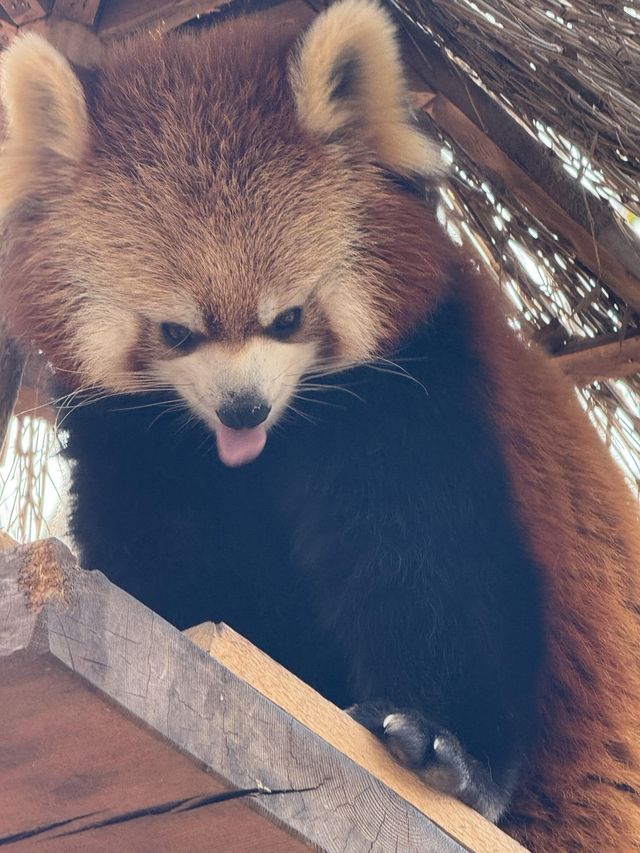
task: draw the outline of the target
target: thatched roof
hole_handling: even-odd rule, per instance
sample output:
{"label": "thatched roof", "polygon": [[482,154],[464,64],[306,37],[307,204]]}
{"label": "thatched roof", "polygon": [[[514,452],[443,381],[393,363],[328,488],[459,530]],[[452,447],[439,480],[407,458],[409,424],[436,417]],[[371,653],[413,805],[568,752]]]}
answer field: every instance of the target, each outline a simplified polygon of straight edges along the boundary
{"label": "thatched roof", "polygon": [[[640,214],[640,5],[633,0],[614,2],[587,0],[443,0],[428,3],[423,0],[401,0],[393,5],[445,50],[454,61],[484,87],[533,134],[577,166],[606,197],[614,193],[623,204]],[[582,160],[583,156],[592,162],[591,170]]]}
{"label": "thatched roof", "polygon": [[[410,62],[419,76],[433,85],[434,97],[425,96],[425,108],[452,159],[453,191],[443,190],[443,216],[453,237],[471,244],[493,271],[513,304],[512,326],[529,327],[548,350],[568,360],[572,350],[581,354],[580,363],[572,371],[583,403],[616,452],[632,482],[640,489],[640,365],[605,365],[596,369],[584,357],[586,345],[615,355],[619,339],[640,333],[640,240],[629,225],[640,211],[640,3],[575,0],[388,0],[408,36]],[[576,224],[586,232],[590,246],[572,230]]]}

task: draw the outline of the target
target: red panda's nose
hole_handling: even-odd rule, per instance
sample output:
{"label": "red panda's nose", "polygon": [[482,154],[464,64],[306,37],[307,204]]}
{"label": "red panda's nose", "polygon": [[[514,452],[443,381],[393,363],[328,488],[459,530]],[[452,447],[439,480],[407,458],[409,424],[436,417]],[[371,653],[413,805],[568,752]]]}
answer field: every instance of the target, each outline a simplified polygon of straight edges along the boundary
{"label": "red panda's nose", "polygon": [[237,398],[231,403],[217,410],[217,414],[223,425],[235,430],[250,429],[255,427],[265,421],[272,408],[259,398],[243,396]]}

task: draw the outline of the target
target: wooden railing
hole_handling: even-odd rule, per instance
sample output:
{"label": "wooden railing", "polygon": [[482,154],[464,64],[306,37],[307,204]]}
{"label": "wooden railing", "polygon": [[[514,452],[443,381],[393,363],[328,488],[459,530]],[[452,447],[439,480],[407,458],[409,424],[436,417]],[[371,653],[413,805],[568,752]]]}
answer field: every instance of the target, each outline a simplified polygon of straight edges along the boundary
{"label": "wooden railing", "polygon": [[181,633],[96,572],[84,572],[64,545],[51,538],[28,546],[11,546],[0,552],[0,754],[10,757],[0,765],[1,812],[0,843],[20,849],[42,849],[44,853],[181,850],[191,853],[287,853],[311,848],[334,853],[366,851],[513,853],[523,848],[466,806],[432,790],[398,764],[371,734],[228,627],[209,623]]}

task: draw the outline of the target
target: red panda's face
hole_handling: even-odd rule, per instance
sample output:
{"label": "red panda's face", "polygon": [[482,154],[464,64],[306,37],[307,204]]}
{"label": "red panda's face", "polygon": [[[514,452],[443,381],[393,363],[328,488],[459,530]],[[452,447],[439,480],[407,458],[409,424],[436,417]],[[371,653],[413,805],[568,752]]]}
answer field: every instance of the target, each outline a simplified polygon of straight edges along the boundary
{"label": "red panda's face", "polygon": [[[376,349],[378,329],[363,283],[370,272],[353,254],[358,235],[357,197],[341,188],[351,180],[349,171],[334,157],[331,182],[324,179],[325,164],[308,154],[299,141],[266,145],[261,158],[219,160],[213,155],[205,164],[194,164],[167,130],[151,167],[138,164],[136,148],[140,140],[132,133],[126,162],[105,152],[92,162],[71,209],[62,214],[82,238],[65,247],[66,272],[84,292],[68,326],[81,372],[89,384],[120,391],[149,387],[173,391],[218,434],[221,455],[228,463],[243,462],[288,407],[303,376],[369,358]],[[192,187],[200,180],[206,188],[200,193]]]}
{"label": "red panda's face", "polygon": [[[393,32],[385,13],[362,0],[346,0],[318,18],[296,47],[243,22],[200,36],[179,36],[161,43],[146,39],[114,50],[84,90],[65,60],[37,36],[17,41],[4,63],[3,95],[9,127],[0,163],[0,213],[5,212],[4,306],[15,331],[33,338],[59,368],[77,377],[76,385],[122,392],[159,388],[175,393],[216,432],[221,459],[229,465],[245,463],[262,451],[268,427],[291,405],[303,376],[371,359],[423,315],[437,296],[437,287],[415,291],[416,267],[427,265],[422,278],[435,280],[437,263],[415,247],[419,240],[419,206],[391,186],[384,173],[424,173],[435,167],[434,151],[409,122]],[[404,269],[398,269],[397,232],[411,243],[403,252]]]}

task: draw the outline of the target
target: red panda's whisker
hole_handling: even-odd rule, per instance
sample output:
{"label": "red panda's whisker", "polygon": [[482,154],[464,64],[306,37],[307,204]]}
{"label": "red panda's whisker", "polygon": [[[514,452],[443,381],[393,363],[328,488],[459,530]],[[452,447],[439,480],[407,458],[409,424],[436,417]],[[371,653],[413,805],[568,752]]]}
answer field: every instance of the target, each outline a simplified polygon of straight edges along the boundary
{"label": "red panda's whisker", "polygon": [[179,412],[181,408],[186,412],[187,416],[184,423],[177,428],[177,432],[182,432],[190,422],[195,419],[188,409],[187,405],[185,401],[180,401],[181,405],[167,406],[160,412],[156,416],[147,427],[146,432],[148,433],[155,424],[165,415],[171,412]]}
{"label": "red panda's whisker", "polygon": [[133,411],[155,407],[162,406],[169,408],[177,406],[175,404],[185,405],[185,401],[180,398],[169,400],[163,400],[137,405],[127,406],[123,406],[112,409],[112,411],[117,412]]}
{"label": "red panda's whisker", "polygon": [[304,380],[296,387],[306,390],[317,392],[340,391],[353,397],[362,402],[365,402],[363,398],[349,387],[343,385],[323,384],[317,384],[308,382]]}
{"label": "red panda's whisker", "polygon": [[428,397],[429,393],[428,390],[423,383],[418,380],[406,370],[394,362],[384,359],[381,361],[385,365],[389,365],[389,367],[380,366],[380,365],[374,362],[365,364],[363,366],[380,373],[396,376],[413,382],[421,388]]}
{"label": "red panda's whisker", "polygon": [[299,394],[292,394],[292,399],[298,400],[304,402],[314,403],[327,406],[334,408],[343,409],[344,407],[338,404],[329,402],[329,401],[317,399],[318,398],[309,397]]}
{"label": "red panda's whisker", "polygon": [[287,409],[302,418],[315,425],[317,422],[313,417],[302,411],[298,409],[289,403],[287,405]]}

